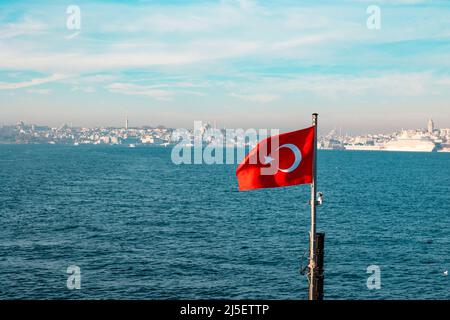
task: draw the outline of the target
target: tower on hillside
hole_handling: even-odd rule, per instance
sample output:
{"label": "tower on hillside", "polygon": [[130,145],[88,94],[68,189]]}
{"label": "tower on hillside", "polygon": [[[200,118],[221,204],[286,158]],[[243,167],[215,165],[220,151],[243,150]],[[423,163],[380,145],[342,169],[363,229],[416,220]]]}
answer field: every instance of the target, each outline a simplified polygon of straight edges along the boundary
{"label": "tower on hillside", "polygon": [[129,125],[128,116],[126,116],[125,127],[126,130],[128,130]]}

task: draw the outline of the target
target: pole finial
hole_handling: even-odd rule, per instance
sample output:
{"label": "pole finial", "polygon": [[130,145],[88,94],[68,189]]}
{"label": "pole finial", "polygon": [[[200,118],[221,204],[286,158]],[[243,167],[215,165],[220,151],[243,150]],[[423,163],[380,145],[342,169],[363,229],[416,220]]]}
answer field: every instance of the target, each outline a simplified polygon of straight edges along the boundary
{"label": "pole finial", "polygon": [[313,113],[312,115],[312,119],[313,125],[317,125],[318,117],[318,113]]}

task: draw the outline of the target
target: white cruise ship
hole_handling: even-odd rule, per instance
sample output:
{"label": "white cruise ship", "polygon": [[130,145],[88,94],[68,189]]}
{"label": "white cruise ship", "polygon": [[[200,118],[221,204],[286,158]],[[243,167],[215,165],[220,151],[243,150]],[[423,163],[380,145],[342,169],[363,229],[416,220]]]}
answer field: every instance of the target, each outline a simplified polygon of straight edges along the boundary
{"label": "white cruise ship", "polygon": [[397,139],[389,141],[384,146],[382,150],[389,151],[394,151],[417,152],[432,152],[437,151],[437,146],[435,142],[427,136],[421,134],[417,134],[410,135],[407,131],[403,131],[401,135]]}

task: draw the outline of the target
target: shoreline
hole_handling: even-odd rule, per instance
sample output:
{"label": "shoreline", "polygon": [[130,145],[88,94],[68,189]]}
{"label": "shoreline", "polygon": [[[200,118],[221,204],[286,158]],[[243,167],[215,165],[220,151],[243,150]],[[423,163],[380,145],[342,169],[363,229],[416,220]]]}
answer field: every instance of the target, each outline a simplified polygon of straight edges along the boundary
{"label": "shoreline", "polygon": [[[34,146],[59,146],[74,147],[89,146],[96,147],[100,146],[107,147],[117,147],[130,148],[130,144],[80,144],[76,145],[67,143],[68,144],[60,143],[27,143],[5,142],[0,142],[0,147],[1,145],[16,146],[23,146],[27,145]],[[376,149],[378,148],[370,149],[337,149],[319,148],[318,151],[334,151],[357,152],[374,152],[381,153],[379,152],[392,153],[450,153],[450,149],[445,149],[433,151],[423,151],[401,150],[396,150]],[[166,148],[175,146],[176,144],[167,146],[163,145],[149,144],[136,144],[135,147],[140,148],[152,148],[157,147]],[[228,146],[223,149],[236,148],[243,148],[235,146],[233,147]]]}

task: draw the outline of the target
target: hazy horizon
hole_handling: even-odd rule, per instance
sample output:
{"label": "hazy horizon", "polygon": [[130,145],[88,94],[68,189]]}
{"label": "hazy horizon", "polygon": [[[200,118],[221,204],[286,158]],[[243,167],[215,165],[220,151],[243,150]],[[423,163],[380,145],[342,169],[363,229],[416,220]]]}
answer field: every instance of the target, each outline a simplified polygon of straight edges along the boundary
{"label": "hazy horizon", "polygon": [[[388,134],[400,131],[401,130],[413,130],[420,129],[427,130],[426,123],[425,121],[425,125],[414,127],[405,127],[393,128],[392,131],[387,130],[385,131],[361,132],[355,132],[349,131],[344,127],[335,126],[328,128],[319,125],[319,133],[323,135],[333,130],[340,134],[345,135],[349,134],[352,135],[375,134]],[[23,121],[25,124],[30,125],[44,126],[52,128],[58,128],[66,125],[75,128],[125,128],[125,119],[123,124],[99,125],[92,125],[88,126],[84,125],[79,125],[69,122],[65,122],[51,125],[47,123],[35,123],[22,120],[19,120],[14,123],[4,123],[0,122],[0,126],[14,126]],[[149,127],[155,128],[161,126],[174,129],[181,128],[191,129],[195,126],[193,122],[190,126],[179,127],[171,126],[163,123],[151,124],[143,122],[140,124],[135,124],[131,123],[129,118],[129,123],[128,125],[130,129],[136,128]],[[215,124],[217,128],[222,129],[226,128],[233,129],[237,129],[241,128],[248,129],[251,127],[233,127],[224,125],[214,120],[210,121],[198,119],[195,121],[202,121],[203,123],[207,123],[213,126]],[[301,126],[294,128],[261,127],[252,127],[252,129],[279,129],[283,132],[301,129]],[[441,129],[445,129],[450,128],[450,126],[439,126],[435,119],[433,119],[436,128]],[[304,121],[304,127],[309,125]]]}

